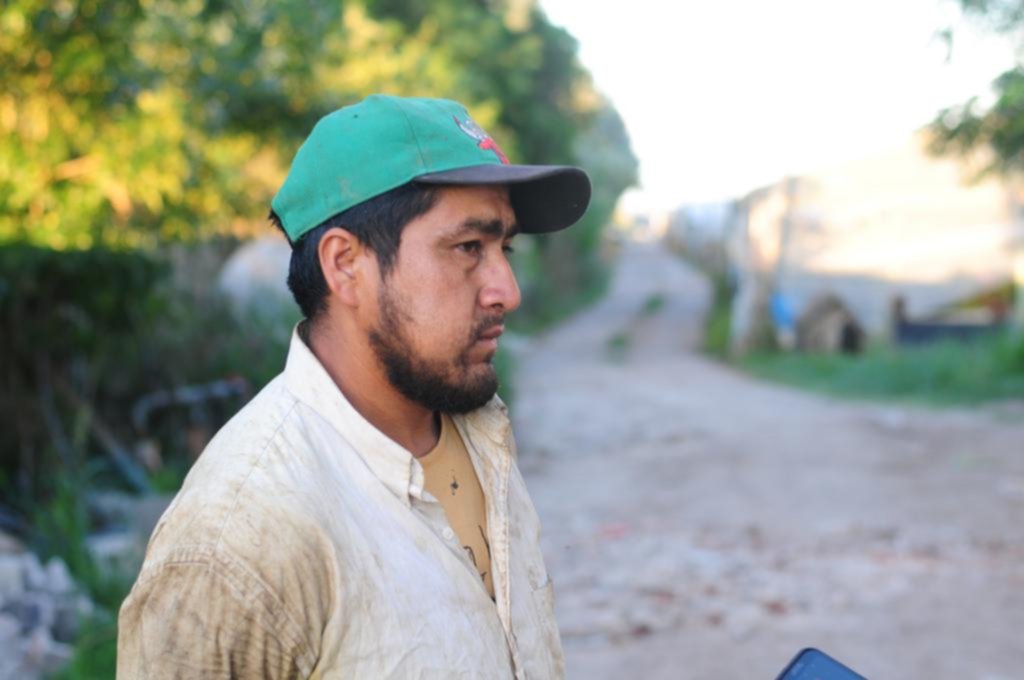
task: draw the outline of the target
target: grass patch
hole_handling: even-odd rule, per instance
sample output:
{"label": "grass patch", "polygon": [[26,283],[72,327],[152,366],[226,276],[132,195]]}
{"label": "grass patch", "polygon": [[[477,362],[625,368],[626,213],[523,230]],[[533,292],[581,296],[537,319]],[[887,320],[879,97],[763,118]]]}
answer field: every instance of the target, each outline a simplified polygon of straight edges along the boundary
{"label": "grass patch", "polygon": [[972,404],[995,400],[1024,398],[1024,339],[1002,335],[969,343],[948,342],[917,348],[870,347],[863,355],[754,354],[739,361],[740,365],[755,375],[800,387],[841,396],[915,402],[937,405]]}
{"label": "grass patch", "polygon": [[[56,673],[49,676],[49,680],[96,680],[100,678],[114,678],[116,674],[117,636],[117,625],[116,620],[117,608],[111,612],[95,616],[83,625],[81,632],[75,642],[72,658],[65,667]],[[130,589],[130,583],[126,582],[120,600],[127,595]]]}
{"label": "grass patch", "polygon": [[618,331],[607,339],[606,346],[609,357],[615,361],[620,361],[624,360],[632,342],[631,335],[626,331]]}
{"label": "grass patch", "polygon": [[[620,362],[625,360],[634,340],[630,330],[635,328],[635,323],[631,323],[628,329],[621,329],[607,338],[605,344],[607,355],[612,361]],[[643,304],[633,315],[633,321],[637,322],[653,316],[663,309],[667,301],[666,296],[659,291],[648,295]]]}
{"label": "grass patch", "polygon": [[705,321],[703,341],[703,349],[709,355],[720,358],[727,358],[729,354],[731,329],[731,307],[734,294],[733,288],[724,274],[709,274],[713,290],[712,302]]}
{"label": "grass patch", "polygon": [[659,293],[652,293],[646,298],[640,311],[640,317],[646,317],[653,316],[663,309],[666,303],[666,298],[663,293],[657,292]]}

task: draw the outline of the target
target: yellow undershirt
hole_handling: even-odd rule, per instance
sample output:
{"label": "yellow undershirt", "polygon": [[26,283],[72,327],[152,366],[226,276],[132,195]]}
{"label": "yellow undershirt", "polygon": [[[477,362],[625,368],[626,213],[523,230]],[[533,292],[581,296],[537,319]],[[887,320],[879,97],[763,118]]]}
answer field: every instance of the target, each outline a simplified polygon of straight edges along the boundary
{"label": "yellow undershirt", "polygon": [[490,565],[490,551],[487,533],[486,506],[483,492],[465,445],[449,416],[442,414],[440,438],[434,449],[418,459],[424,470],[426,490],[441,503],[448,520],[478,572],[489,595],[494,599],[494,590]]}

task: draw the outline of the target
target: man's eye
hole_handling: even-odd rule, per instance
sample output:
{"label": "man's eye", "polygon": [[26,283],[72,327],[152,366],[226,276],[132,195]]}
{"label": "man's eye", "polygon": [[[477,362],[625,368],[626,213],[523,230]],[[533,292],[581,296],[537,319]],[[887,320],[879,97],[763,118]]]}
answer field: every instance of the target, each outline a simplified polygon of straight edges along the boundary
{"label": "man's eye", "polygon": [[514,248],[511,244],[507,244],[503,246],[503,250],[506,254],[510,254],[515,252]]}
{"label": "man's eye", "polygon": [[479,241],[471,241],[457,244],[457,249],[470,254],[475,254],[479,252],[482,247],[482,243]]}

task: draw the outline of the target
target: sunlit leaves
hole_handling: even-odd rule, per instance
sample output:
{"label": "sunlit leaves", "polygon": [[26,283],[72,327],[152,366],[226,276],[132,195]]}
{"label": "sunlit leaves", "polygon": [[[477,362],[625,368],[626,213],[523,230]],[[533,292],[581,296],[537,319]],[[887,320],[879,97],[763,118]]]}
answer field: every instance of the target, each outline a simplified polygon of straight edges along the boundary
{"label": "sunlit leaves", "polygon": [[[979,152],[984,152],[984,159],[981,163],[981,173],[993,172],[1006,173],[1024,170],[1024,66],[1019,65],[997,77],[992,87],[996,97],[994,104],[982,106],[976,97],[962,104],[944,109],[930,126],[935,137],[931,148],[938,153],[953,153],[978,157]],[[1024,0],[959,0],[965,14],[980,21],[992,30],[1017,36],[1019,53],[1024,46]]]}
{"label": "sunlit leaves", "polygon": [[[269,200],[286,172],[288,159],[318,117],[373,92],[449,97],[462,100],[514,159],[523,162],[572,162],[578,135],[590,125],[600,100],[577,60],[575,42],[565,32],[548,24],[532,0],[483,3],[464,0],[440,0],[428,4],[398,0],[327,2],[303,0],[11,0],[0,8],[0,242],[25,241],[62,249],[101,244],[128,247],[228,232],[245,234],[262,227]],[[608,151],[631,158],[623,136]]]}

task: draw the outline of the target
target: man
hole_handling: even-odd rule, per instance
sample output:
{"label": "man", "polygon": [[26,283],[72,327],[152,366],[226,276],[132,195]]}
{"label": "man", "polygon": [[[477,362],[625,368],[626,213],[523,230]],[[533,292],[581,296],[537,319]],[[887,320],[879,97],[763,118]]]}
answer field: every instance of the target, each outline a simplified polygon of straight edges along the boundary
{"label": "man", "polygon": [[289,285],[305,317],[293,336],[285,370],[220,431],[199,459],[150,540],[142,570],[119,615],[119,678],[555,678],[563,675],[563,659],[552,607],[552,593],[538,544],[539,523],[515,463],[515,448],[505,407],[497,397],[493,358],[505,318],[521,300],[506,254],[515,232],[547,232],[570,226],[583,214],[590,197],[589,179],[576,167],[510,165],[498,146],[454,101],[375,96],[322,118],[298,152],[271,214],[293,244]]}

